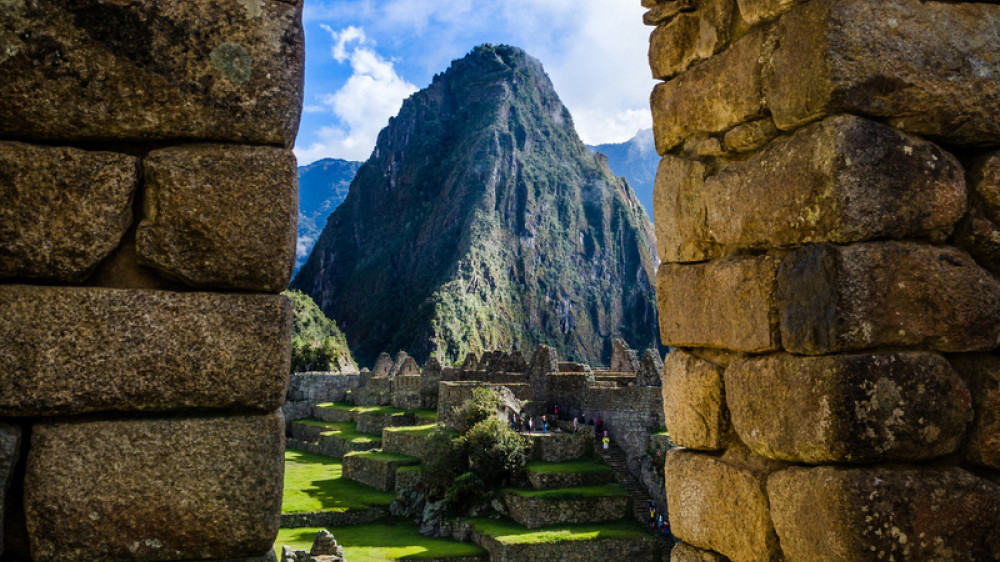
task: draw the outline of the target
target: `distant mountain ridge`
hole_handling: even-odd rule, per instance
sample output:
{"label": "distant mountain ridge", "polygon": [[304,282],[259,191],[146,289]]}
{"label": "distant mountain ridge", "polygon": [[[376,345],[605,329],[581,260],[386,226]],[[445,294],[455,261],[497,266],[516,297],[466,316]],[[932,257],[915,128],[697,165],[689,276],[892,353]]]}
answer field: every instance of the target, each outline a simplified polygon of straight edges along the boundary
{"label": "distant mountain ridge", "polygon": [[655,177],[660,158],[655,149],[652,128],[640,130],[632,139],[622,143],[613,143],[597,145],[587,145],[590,150],[607,155],[609,166],[616,176],[626,177],[637,198],[643,206],[649,219],[654,221],[653,206],[653,196]]}
{"label": "distant mountain ridge", "polygon": [[362,163],[332,158],[326,158],[298,168],[299,192],[299,216],[295,271],[303,265],[324,227],[329,216],[347,197],[349,187]]}
{"label": "distant mountain ridge", "polygon": [[372,156],[358,171],[345,201],[331,216],[314,249],[291,285],[309,295],[343,330],[359,365],[370,365],[381,351],[405,350],[421,363],[434,354],[446,364],[460,360],[467,352],[512,347],[528,351],[541,342],[554,346],[564,358],[606,364],[611,354],[611,337],[620,336],[638,350],[659,342],[652,276],[658,261],[650,223],[627,183],[613,175],[604,156],[592,154],[580,141],[571,118],[538,61],[515,47],[486,45],[455,61],[426,88],[410,97],[380,135]]}

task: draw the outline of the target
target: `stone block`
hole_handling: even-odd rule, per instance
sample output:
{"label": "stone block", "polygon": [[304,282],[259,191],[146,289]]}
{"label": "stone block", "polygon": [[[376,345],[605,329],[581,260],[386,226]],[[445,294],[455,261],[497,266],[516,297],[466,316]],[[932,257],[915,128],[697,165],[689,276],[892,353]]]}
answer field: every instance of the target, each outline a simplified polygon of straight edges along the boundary
{"label": "stone block", "polygon": [[725,133],[723,143],[726,150],[734,152],[744,152],[753,151],[763,146],[779,135],[779,131],[770,116],[736,126]]}
{"label": "stone block", "polygon": [[694,62],[710,58],[729,44],[731,23],[735,10],[734,0],[700,0],[697,11],[676,13],[669,22],[656,28],[650,35],[649,62],[654,78],[665,80],[685,70]]}
{"label": "stone block", "polygon": [[729,426],[723,382],[723,370],[711,363],[702,360],[682,350],[674,350],[665,358],[663,372],[663,400],[664,420],[673,441],[680,446],[698,450],[719,450],[725,446],[725,435]]}
{"label": "stone block", "polygon": [[776,291],[776,275],[780,260],[771,256],[727,258],[708,263],[685,265],[663,264],[658,271],[657,299],[659,304],[661,337],[664,344],[675,347],[698,347],[721,348],[745,352],[760,352],[779,349],[779,336]]}
{"label": "stone block", "polygon": [[990,354],[951,355],[950,361],[969,386],[975,411],[975,418],[969,431],[965,446],[965,458],[970,462],[995,469],[1000,469],[1000,359]]}
{"label": "stone block", "polygon": [[383,453],[379,451],[370,451],[368,452],[351,452],[343,455],[343,477],[377,489],[383,491],[394,491],[396,471],[401,467],[420,464],[420,458]]}
{"label": "stone block", "polygon": [[0,142],[0,278],[17,277],[68,282],[80,282],[118,246],[132,221],[132,198],[139,180],[139,159],[130,156],[109,152],[96,152],[64,147],[45,147],[16,142]]}
{"label": "stone block", "polygon": [[954,236],[954,244],[971,255],[979,265],[995,276],[1000,276],[1000,226],[985,218],[978,209],[971,209],[968,213],[957,225]]}
{"label": "stone block", "polygon": [[669,21],[680,13],[693,10],[696,5],[696,0],[668,0],[660,3],[648,2],[652,5],[646,6],[645,3],[642,4],[650,10],[643,15],[643,21],[645,25],[654,26],[660,25]]}
{"label": "stone block", "polygon": [[670,81],[655,86],[651,98],[655,142],[658,153],[662,155],[695,133],[720,133],[761,116],[765,108],[762,92],[762,55],[765,39],[762,30],[754,30],[730,46],[726,51]]}
{"label": "stone block", "polygon": [[1000,152],[993,152],[975,161],[968,171],[968,183],[971,198],[987,219],[994,223],[1000,223]]}
{"label": "stone block", "polygon": [[0,290],[0,366],[0,416],[63,415],[102,411],[159,411],[188,408],[276,410],[284,400],[290,361],[291,303],[284,297],[267,295],[232,295],[131,290],[5,285]]}
{"label": "stone block", "polygon": [[654,205],[655,227],[659,252],[664,262],[690,262],[705,261],[718,255],[718,247],[713,242],[709,233],[703,189],[704,181],[707,171],[705,166],[699,162],[668,155],[661,159],[656,176],[654,190]]}
{"label": "stone block", "polygon": [[666,469],[666,488],[672,531],[677,538],[693,546],[717,552],[736,562],[753,562],[778,560],[780,555],[777,536],[771,522],[764,481],[751,471],[731,465],[711,456],[679,450],[667,454]]}
{"label": "stone block", "polygon": [[279,527],[283,472],[284,426],[280,413],[262,415],[183,419],[177,418],[44,423],[33,426],[25,485],[25,509],[33,559],[59,561],[128,559],[138,561],[248,558],[270,549]]}
{"label": "stone block", "polygon": [[156,268],[166,276],[200,288],[223,288],[252,291],[279,292],[287,286],[294,263],[298,209],[296,160],[291,152],[280,148],[219,145],[194,145],[152,151],[144,161],[145,183],[144,214],[136,232],[136,245],[140,262]]}
{"label": "stone block", "polygon": [[759,455],[778,460],[813,464],[924,460],[949,454],[957,449],[972,418],[971,397],[965,384],[941,355],[925,352],[896,352],[812,357],[783,354],[738,359],[725,370],[725,390],[733,427],[747,446]]}
{"label": "stone block", "polygon": [[957,468],[899,468],[879,467],[850,469],[830,467],[801,468],[797,467],[774,473],[769,479],[767,488],[775,527],[787,562],[826,560],[853,562],[877,560],[921,560],[952,561],[995,560],[1000,548],[1000,537],[996,530],[1000,520],[1000,487]]}
{"label": "stone block", "polygon": [[20,453],[21,432],[20,428],[8,424],[0,423],[0,556],[4,551],[5,547],[4,534],[4,518],[7,493],[12,483],[14,471],[19,459]]}
{"label": "stone block", "polygon": [[719,554],[711,551],[703,550],[681,542],[677,542],[672,549],[670,555],[670,562],[728,562],[726,558]]}
{"label": "stone block", "polygon": [[1000,66],[1000,6],[988,3],[921,2],[917,0],[821,0],[804,4],[781,17],[776,33],[777,45],[765,83],[766,97],[776,123],[785,131],[832,113],[850,113],[873,116],[903,130],[960,144],[995,144],[1000,136]]}
{"label": "stone block", "polygon": [[743,19],[748,23],[752,25],[762,21],[775,19],[782,14],[805,0],[737,0],[740,13]]}
{"label": "stone block", "polygon": [[771,143],[745,161],[734,164],[704,181],[703,198],[707,207],[707,224],[713,240],[730,249],[760,249],[794,246],[812,242],[846,243],[883,238],[923,238],[943,242],[966,210],[965,174],[957,159],[933,144],[901,133],[888,126],[855,116],[839,115],[808,126],[787,137]]}
{"label": "stone block", "polygon": [[0,135],[46,140],[81,141],[192,139],[292,146],[298,125],[302,94],[304,49],[300,7],[286,2],[210,0],[199,1],[167,0],[156,2],[73,2],[66,0],[7,1],[0,15],[0,43],[6,46],[0,58],[5,78],[0,88]]}
{"label": "stone block", "polygon": [[1000,341],[1000,283],[977,265],[968,254],[950,247],[938,247],[906,242],[879,242],[846,246],[812,245],[796,250],[785,259],[778,276],[782,344],[791,353],[811,355],[886,347],[908,347],[950,352],[962,352],[994,349]]}

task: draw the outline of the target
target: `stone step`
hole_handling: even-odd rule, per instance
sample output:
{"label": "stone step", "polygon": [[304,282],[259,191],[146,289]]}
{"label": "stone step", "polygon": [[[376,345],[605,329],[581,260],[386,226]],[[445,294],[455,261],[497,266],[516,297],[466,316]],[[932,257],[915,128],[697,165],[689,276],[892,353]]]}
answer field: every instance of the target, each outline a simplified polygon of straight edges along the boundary
{"label": "stone step", "polygon": [[395,481],[397,469],[403,466],[412,466],[420,464],[420,459],[415,457],[390,453],[380,450],[347,453],[343,457],[343,477],[372,487],[384,491],[395,491]]}
{"label": "stone step", "polygon": [[376,434],[364,434],[356,432],[354,424],[347,422],[325,422],[317,420],[297,420],[290,423],[288,427],[290,435],[285,446],[301,449],[311,453],[338,458],[349,452],[356,451],[365,451],[379,448],[381,444],[381,436]]}

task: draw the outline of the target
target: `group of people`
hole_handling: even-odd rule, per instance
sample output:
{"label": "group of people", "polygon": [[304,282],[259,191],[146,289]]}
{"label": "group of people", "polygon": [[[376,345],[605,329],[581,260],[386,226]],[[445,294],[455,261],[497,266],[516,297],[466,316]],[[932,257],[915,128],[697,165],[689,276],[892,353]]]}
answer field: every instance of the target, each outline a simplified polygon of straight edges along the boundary
{"label": "group of people", "polygon": [[662,534],[667,537],[671,537],[671,532],[668,518],[661,513],[657,513],[656,505],[655,501],[651,499],[649,502],[649,527],[655,531]]}
{"label": "group of people", "polygon": [[536,428],[543,433],[547,433],[549,428],[548,419],[546,415],[541,415],[538,423],[535,422],[535,418],[531,416],[522,416],[512,413],[509,417],[509,421],[511,429],[516,432],[525,432],[530,433],[536,431]]}

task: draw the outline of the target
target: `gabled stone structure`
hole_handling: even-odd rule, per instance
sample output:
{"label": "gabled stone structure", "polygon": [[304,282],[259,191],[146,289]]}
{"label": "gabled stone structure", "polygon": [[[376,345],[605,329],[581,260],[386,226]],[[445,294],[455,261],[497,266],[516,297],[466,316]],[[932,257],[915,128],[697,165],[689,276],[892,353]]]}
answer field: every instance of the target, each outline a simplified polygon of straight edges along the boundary
{"label": "gabled stone structure", "polygon": [[659,251],[658,294],[663,344],[677,348],[663,366],[665,420],[675,442],[687,449],[668,454],[666,482],[673,533],[686,544],[674,550],[674,559],[751,561],[1000,560],[1000,464],[996,463],[998,366],[991,354],[1000,344],[1000,282],[997,278],[997,154],[1000,138],[1000,6],[990,3],[901,0],[643,0],[652,33],[648,60],[658,83],[651,97],[656,145],[661,157],[654,198]]}

